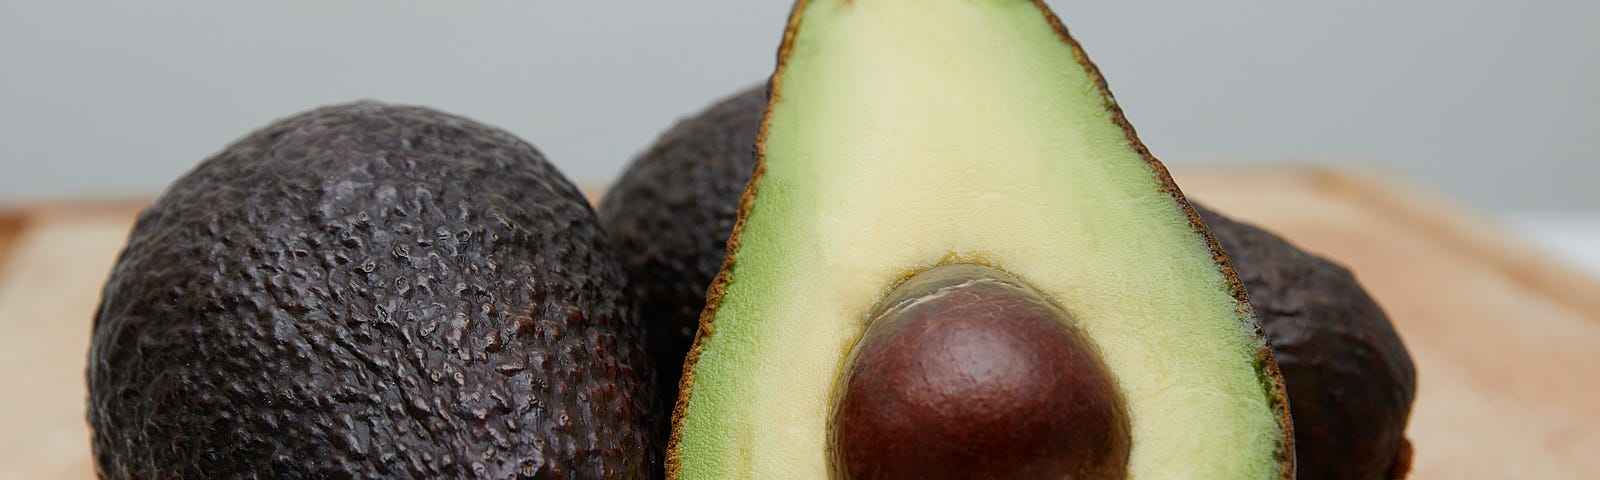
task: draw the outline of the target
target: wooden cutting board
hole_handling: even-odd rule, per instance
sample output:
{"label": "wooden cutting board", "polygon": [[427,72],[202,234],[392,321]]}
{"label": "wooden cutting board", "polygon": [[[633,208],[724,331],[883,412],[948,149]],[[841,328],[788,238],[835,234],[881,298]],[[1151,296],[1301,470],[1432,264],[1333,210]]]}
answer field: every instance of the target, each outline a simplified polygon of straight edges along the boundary
{"label": "wooden cutting board", "polygon": [[[1309,170],[1240,170],[1233,172],[1212,170],[1175,173],[1188,195],[1235,217],[1269,227],[1305,248],[1346,263],[1391,315],[1419,367],[1419,395],[1408,433],[1416,446],[1414,476],[1419,479],[1600,478],[1600,282],[1553,262],[1503,234],[1497,225],[1407,187],[1368,176]],[[0,211],[0,409],[0,478],[91,478],[92,473],[84,415],[84,369],[89,327],[102,285],[142,202],[122,202],[37,204]]]}

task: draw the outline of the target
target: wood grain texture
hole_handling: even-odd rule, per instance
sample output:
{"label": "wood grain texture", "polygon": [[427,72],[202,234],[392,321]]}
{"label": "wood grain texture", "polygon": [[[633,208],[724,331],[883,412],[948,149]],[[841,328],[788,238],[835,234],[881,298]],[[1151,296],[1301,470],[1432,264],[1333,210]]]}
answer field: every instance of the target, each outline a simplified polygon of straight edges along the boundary
{"label": "wood grain texture", "polygon": [[[1600,352],[1600,281],[1580,274],[1501,234],[1501,227],[1456,206],[1377,176],[1302,170],[1176,171],[1173,175],[1188,195],[1232,216],[1274,230],[1300,246],[1348,265],[1390,314],[1417,363],[1420,389],[1409,433],[1416,447],[1414,479],[1600,478]],[[143,201],[39,204],[0,211],[0,381],[8,393],[0,398],[0,478],[92,478],[84,416],[84,367],[90,324],[102,285]]]}
{"label": "wood grain texture", "polygon": [[8,255],[15,243],[17,237],[21,234],[25,220],[27,216],[23,211],[0,211],[0,265],[3,265]]}

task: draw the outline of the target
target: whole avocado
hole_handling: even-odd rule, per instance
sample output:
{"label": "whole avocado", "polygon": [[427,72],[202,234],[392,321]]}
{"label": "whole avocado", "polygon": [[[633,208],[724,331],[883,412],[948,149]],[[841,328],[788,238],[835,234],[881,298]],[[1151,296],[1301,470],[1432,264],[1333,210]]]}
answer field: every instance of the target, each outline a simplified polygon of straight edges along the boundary
{"label": "whole avocado", "polygon": [[[1416,388],[1413,363],[1385,314],[1346,270],[1327,260],[1304,252],[1265,231],[1226,218],[1194,203],[1221,246],[1231,257],[1273,348],[1285,380],[1295,427],[1298,479],[1381,479],[1402,477],[1409,467],[1410,446],[1402,437]],[[693,342],[707,288],[721,269],[742,194],[757,161],[754,149],[768,101],[765,88],[746,89],[675,125],[633,163],[608,192],[600,208],[600,218],[637,293],[646,328],[652,329],[649,348],[661,370],[662,392],[673,392],[684,356]]]}
{"label": "whole avocado", "polygon": [[653,374],[620,272],[584,196],[531,146],[505,131],[426,108],[357,103],[313,110],[271,124],[232,144],[179,179],[140,217],[104,289],[94,324],[87,375],[93,450],[98,473],[103,478],[654,478],[660,474]]}
{"label": "whole avocado", "polygon": [[1267,335],[1285,379],[1295,425],[1299,479],[1380,479],[1404,477],[1410,466],[1411,447],[1403,434],[1415,395],[1415,366],[1384,311],[1368,296],[1348,270],[1324,258],[1303,251],[1267,231],[1196,206],[1198,211],[1234,264]]}

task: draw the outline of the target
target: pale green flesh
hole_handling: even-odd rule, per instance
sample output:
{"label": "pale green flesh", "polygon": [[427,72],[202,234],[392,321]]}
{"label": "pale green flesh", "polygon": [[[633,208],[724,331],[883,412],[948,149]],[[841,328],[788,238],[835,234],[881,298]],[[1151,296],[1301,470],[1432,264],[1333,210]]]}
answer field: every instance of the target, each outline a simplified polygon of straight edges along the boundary
{"label": "pale green flesh", "polygon": [[830,397],[845,354],[863,329],[868,312],[897,279],[955,256],[981,259],[1019,276],[1069,310],[1103,353],[1127,400],[1132,428],[1130,478],[1275,478],[1281,473],[1276,451],[1283,436],[1269,388],[1258,371],[1261,344],[1204,243],[1172,197],[1160,192],[1151,167],[1132,147],[1087,73],[1032,2],[1009,0],[814,0],[808,4],[781,77],[765,143],[765,167],[735,253],[731,276],[697,362],[677,445],[680,478],[826,479],[825,447]]}

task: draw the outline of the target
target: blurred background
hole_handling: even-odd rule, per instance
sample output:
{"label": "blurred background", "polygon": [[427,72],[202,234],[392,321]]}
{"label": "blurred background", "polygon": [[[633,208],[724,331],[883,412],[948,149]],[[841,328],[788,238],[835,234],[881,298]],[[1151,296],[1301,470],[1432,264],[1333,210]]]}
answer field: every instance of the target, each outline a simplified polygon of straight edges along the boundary
{"label": "blurred background", "polygon": [[[259,125],[317,105],[361,99],[428,105],[500,126],[530,140],[579,183],[604,184],[672,122],[721,96],[763,80],[771,70],[790,2],[737,0],[680,2],[496,2],[353,1],[195,2],[173,0],[0,2],[0,202],[93,196],[152,195],[197,162]],[[1252,0],[1079,2],[1056,0],[1049,2],[1104,70],[1127,113],[1155,154],[1176,166],[1205,162],[1282,162],[1330,165],[1380,171],[1494,212],[1545,244],[1600,244],[1600,151],[1593,144],[1600,130],[1600,6],[1592,0],[1363,0],[1329,3]]]}

